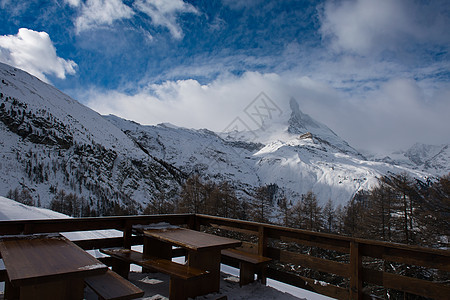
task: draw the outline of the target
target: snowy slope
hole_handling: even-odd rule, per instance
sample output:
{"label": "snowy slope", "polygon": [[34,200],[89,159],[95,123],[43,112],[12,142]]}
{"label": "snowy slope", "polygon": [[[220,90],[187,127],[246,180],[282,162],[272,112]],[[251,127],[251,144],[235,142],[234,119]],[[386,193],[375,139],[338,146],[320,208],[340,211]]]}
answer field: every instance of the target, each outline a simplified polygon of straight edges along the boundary
{"label": "snowy slope", "polygon": [[[137,151],[133,144],[120,130],[101,118],[99,114],[67,96],[58,90],[27,73],[0,63],[0,75],[2,79],[1,92],[5,95],[17,99],[27,105],[26,110],[46,118],[50,115],[54,118],[53,125],[61,123],[66,127],[64,131],[73,136],[73,141],[80,143],[90,143],[94,141],[108,149],[115,149],[133,156],[143,156],[141,152]],[[6,109],[11,107],[6,101]]]}
{"label": "snowy slope", "polygon": [[28,190],[32,195],[35,203],[39,202],[44,206],[49,206],[49,202],[60,192],[76,195],[82,203],[101,214],[109,214],[119,206],[123,208],[135,207],[134,211],[139,211],[146,202],[152,199],[156,190],[178,190],[180,180],[177,174],[146,153],[118,128],[98,114],[49,85],[23,71],[0,63],[0,173],[0,193],[5,196],[11,189]]}
{"label": "snowy slope", "polygon": [[12,200],[0,196],[0,221],[15,220],[22,220],[45,219],[52,219],[69,218],[69,216],[47,209],[28,206]]}

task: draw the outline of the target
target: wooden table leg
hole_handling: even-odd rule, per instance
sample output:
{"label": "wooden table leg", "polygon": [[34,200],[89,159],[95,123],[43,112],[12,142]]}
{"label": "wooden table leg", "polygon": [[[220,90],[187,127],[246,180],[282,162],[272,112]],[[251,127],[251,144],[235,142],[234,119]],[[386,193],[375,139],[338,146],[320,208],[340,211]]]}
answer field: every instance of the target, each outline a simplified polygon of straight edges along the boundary
{"label": "wooden table leg", "polygon": [[[171,260],[172,258],[172,245],[169,244],[152,238],[146,237],[144,237],[144,239],[143,252],[144,256],[156,257]],[[148,269],[143,268],[142,271],[144,273],[150,273],[153,271]]]}
{"label": "wooden table leg", "polygon": [[14,300],[19,299],[20,295],[20,289],[16,287],[14,287],[10,282],[8,278],[5,282],[5,293],[4,295],[6,300]]}
{"label": "wooden table leg", "polygon": [[189,291],[189,296],[192,297],[203,295],[220,291],[220,267],[221,255],[220,250],[211,250],[209,251],[188,251],[188,265],[199,269],[206,270],[210,273],[206,276],[199,279],[194,280],[190,282]]}

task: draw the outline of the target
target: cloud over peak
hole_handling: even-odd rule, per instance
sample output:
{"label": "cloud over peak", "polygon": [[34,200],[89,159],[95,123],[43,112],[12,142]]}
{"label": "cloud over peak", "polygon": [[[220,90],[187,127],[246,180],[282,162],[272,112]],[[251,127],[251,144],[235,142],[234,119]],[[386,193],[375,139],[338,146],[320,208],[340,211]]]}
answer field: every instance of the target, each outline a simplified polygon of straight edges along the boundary
{"label": "cloud over peak", "polygon": [[46,75],[53,75],[61,79],[65,78],[67,74],[75,74],[75,69],[77,65],[73,60],[66,60],[57,56],[56,50],[49,36],[46,32],[38,32],[22,27],[16,35],[10,35],[0,36],[0,61],[20,68],[36,76],[42,80],[48,82]]}

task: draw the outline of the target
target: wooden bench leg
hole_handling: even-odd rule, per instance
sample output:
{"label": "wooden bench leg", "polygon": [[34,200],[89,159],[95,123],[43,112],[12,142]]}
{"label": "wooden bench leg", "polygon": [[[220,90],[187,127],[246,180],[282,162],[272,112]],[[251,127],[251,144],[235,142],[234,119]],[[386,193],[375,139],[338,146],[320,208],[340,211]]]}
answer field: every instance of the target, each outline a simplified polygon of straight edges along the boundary
{"label": "wooden bench leg", "polygon": [[267,277],[266,272],[267,274],[267,269],[265,265],[261,265],[263,266],[260,266],[257,272],[257,279],[262,283],[260,284],[266,285],[267,283]]}
{"label": "wooden bench leg", "polygon": [[124,261],[119,259],[113,259],[112,262],[112,270],[121,276],[126,279],[128,279],[130,267],[130,263]]}
{"label": "wooden bench leg", "polygon": [[240,264],[239,269],[240,267],[240,286],[246,285],[255,281],[254,280],[255,269],[254,265],[246,262],[241,261]]}

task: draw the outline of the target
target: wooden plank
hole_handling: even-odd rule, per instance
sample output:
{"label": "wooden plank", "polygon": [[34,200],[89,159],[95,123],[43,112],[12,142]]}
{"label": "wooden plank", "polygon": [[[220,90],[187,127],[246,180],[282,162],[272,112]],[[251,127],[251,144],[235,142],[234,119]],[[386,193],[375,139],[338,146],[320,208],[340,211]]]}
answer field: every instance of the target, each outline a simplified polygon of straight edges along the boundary
{"label": "wooden plank", "polygon": [[342,263],[328,260],[298,253],[277,249],[269,246],[267,256],[279,261],[289,263],[297,264],[307,268],[327,273],[331,273],[340,276],[349,278],[350,276],[349,265]]}
{"label": "wooden plank", "polygon": [[106,272],[107,266],[103,264],[80,248],[68,240],[60,236],[40,237],[29,236],[26,238],[14,239],[12,238],[0,241],[0,249],[8,276],[13,285],[27,285],[38,284],[51,281],[97,274]]}
{"label": "wooden plank", "polygon": [[121,230],[128,224],[134,225],[141,224],[145,225],[153,223],[166,222],[175,225],[187,224],[190,215],[187,214],[183,215],[155,215],[133,216],[107,217],[78,218],[62,219],[29,220],[13,221],[0,221],[0,235],[9,235],[28,234],[43,233],[66,232],[92,230],[109,229],[116,229]]}
{"label": "wooden plank", "polygon": [[338,299],[342,299],[349,300],[349,294],[348,290],[343,288],[339,287],[312,279],[285,272],[269,267],[267,269],[267,277],[290,285],[294,286],[317,293]]}
{"label": "wooden plank", "polygon": [[350,242],[345,240],[335,239],[331,239],[328,237],[317,236],[308,232],[282,231],[277,230],[276,232],[269,232],[269,237],[279,239],[286,242],[292,242],[297,243],[301,245],[317,247],[324,249],[336,251],[343,253],[349,253],[349,248]]}
{"label": "wooden plank", "polygon": [[146,237],[158,240],[195,251],[206,251],[212,249],[218,250],[228,248],[237,247],[241,245],[241,241],[233,239],[218,236],[193,230],[181,228],[169,228],[167,229],[144,230],[144,234]]}
{"label": "wooden plank", "polygon": [[147,260],[141,263],[142,266],[148,268],[153,269],[156,271],[170,275],[183,280],[189,280],[194,279],[208,275],[209,273],[203,270],[185,265],[177,263],[164,259],[153,258],[153,259]]}
{"label": "wooden plank", "polygon": [[238,249],[249,253],[258,254],[258,244],[247,242],[243,241],[240,247],[235,247]]}
{"label": "wooden plank", "polygon": [[383,287],[388,288],[396,289],[410,293],[426,297],[430,297],[436,299],[445,299],[449,297],[450,293],[450,288],[448,285],[431,282],[414,278],[397,275],[384,272],[383,275]]}
{"label": "wooden plank", "polygon": [[106,273],[99,275],[85,278],[85,283],[103,299],[108,300],[122,300],[133,299],[141,297],[144,295],[144,291],[137,287],[133,284],[109,269]]}
{"label": "wooden plank", "polygon": [[255,233],[256,234],[261,223],[231,219],[220,217],[205,215],[200,214],[196,214],[197,222],[201,225],[207,226],[211,226],[211,224],[223,225],[239,229],[244,229]]}
{"label": "wooden plank", "polygon": [[88,250],[104,248],[121,247],[123,246],[123,238],[118,237],[116,238],[105,238],[99,239],[81,240],[73,241],[76,245],[83,249]]}
{"label": "wooden plank", "polygon": [[256,235],[259,233],[254,231],[246,229],[233,227],[232,226],[213,224],[215,223],[209,223],[210,226],[214,228],[230,231],[237,232],[250,235]]}
{"label": "wooden plank", "polygon": [[132,263],[139,264],[151,258],[152,257],[146,256],[140,252],[128,249],[122,248],[115,248],[111,249],[100,249],[101,252],[115,258],[123,260],[127,262]]}
{"label": "wooden plank", "polygon": [[434,282],[390,273],[364,268],[363,269],[363,281],[369,283],[387,288],[401,291],[429,298],[440,299],[446,299],[450,293],[450,286],[442,283]]}
{"label": "wooden plank", "polygon": [[390,244],[372,241],[369,243],[365,242],[360,245],[362,255],[383,259],[390,261],[425,267],[439,269],[445,271],[450,271],[450,251],[446,250],[435,249],[390,243]]}
{"label": "wooden plank", "polygon": [[118,249],[101,249],[101,252],[110,255],[115,258],[139,265],[145,268],[149,268],[159,272],[171,275],[184,280],[188,280],[209,274],[207,272],[202,270],[173,262],[169,260],[155,257],[151,257],[139,252],[133,250],[120,248]]}
{"label": "wooden plank", "polygon": [[359,243],[355,242],[351,242],[350,247],[350,299],[355,299],[362,300],[363,296],[362,283],[362,258],[359,249]]}
{"label": "wooden plank", "polygon": [[261,256],[257,254],[249,253],[234,249],[226,249],[221,251],[221,254],[227,256],[231,257],[238,260],[247,262],[254,265],[263,264],[268,262],[272,260],[272,259],[267,257]]}

